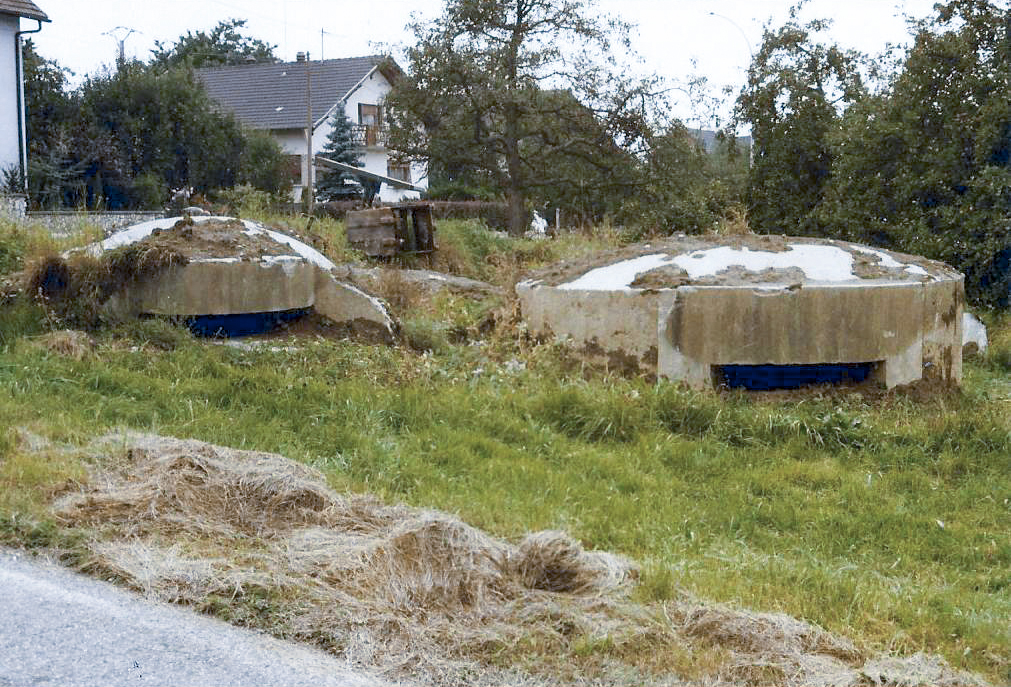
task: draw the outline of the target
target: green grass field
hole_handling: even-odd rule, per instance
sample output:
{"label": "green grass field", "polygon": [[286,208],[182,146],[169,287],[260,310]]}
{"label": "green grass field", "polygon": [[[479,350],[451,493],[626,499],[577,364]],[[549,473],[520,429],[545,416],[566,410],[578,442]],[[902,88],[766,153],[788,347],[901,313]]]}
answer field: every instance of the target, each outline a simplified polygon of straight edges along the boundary
{"label": "green grass field", "polygon": [[[96,348],[77,359],[38,344],[51,323],[40,307],[19,302],[0,307],[0,543],[50,546],[60,537],[45,508],[52,492],[84,470],[75,458],[28,452],[15,429],[78,446],[117,426],[279,453],[322,469],[336,489],[373,492],[386,500],[448,511],[498,536],[513,538],[538,529],[564,529],[590,548],[621,552],[645,568],[636,595],[647,603],[686,592],[705,599],[797,616],[877,650],[939,652],[954,666],[974,670],[997,682],[1011,681],[1011,332],[1008,317],[990,317],[992,346],[985,357],[969,360],[962,392],[931,397],[825,392],[785,397],[690,392],[669,383],[619,377],[582,365],[556,344],[536,344],[502,321],[493,333],[478,338],[475,328],[499,303],[476,304],[448,297],[405,318],[405,328],[428,345],[390,348],[319,339],[303,340],[292,350],[279,346],[244,350],[193,339],[164,323],[149,321],[95,333]],[[448,223],[444,261],[468,276],[503,281],[524,267],[619,241],[616,237],[515,245],[467,223]],[[347,256],[336,226],[329,228],[334,257]],[[8,268],[19,260],[7,231]],[[471,337],[448,337],[447,321]]]}

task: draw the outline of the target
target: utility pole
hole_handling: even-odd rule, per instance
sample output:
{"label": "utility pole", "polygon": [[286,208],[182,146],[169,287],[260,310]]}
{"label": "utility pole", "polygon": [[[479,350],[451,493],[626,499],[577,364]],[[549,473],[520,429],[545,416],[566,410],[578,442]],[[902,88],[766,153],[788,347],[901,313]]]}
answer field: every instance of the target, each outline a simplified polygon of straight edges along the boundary
{"label": "utility pole", "polygon": [[306,179],[305,198],[304,202],[306,215],[312,217],[314,194],[313,171],[314,165],[312,139],[313,120],[311,106],[311,62],[308,50],[304,55],[306,78]]}
{"label": "utility pole", "polygon": [[[122,26],[118,26],[102,34],[107,35],[114,38],[117,42],[118,46],[117,61],[117,66],[121,69],[125,64],[125,40],[134,33],[141,33],[131,28]],[[115,34],[120,31],[127,31],[121,38]]]}

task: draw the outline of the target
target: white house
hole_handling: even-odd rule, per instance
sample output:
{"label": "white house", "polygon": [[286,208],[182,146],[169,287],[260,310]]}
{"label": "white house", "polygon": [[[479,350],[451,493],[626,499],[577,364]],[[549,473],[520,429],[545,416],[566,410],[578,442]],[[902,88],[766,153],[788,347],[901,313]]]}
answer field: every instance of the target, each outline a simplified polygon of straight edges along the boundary
{"label": "white house", "polygon": [[[334,113],[342,106],[352,123],[365,171],[389,180],[382,184],[379,196],[385,203],[415,198],[428,185],[421,168],[392,163],[385,145],[384,99],[394,81],[403,72],[390,58],[379,55],[318,61],[303,59],[300,54],[299,61],[273,64],[262,63],[201,69],[197,73],[211,97],[236,115],[239,120],[251,128],[269,131],[291,157],[296,196],[298,201],[311,173],[315,184],[315,169],[308,162],[307,129],[311,123],[311,143],[313,156],[320,153],[328,138]],[[312,106],[307,117],[307,102]]]}
{"label": "white house", "polygon": [[[18,171],[24,177],[27,171],[24,97],[21,61],[21,35],[40,31],[42,21],[49,22],[48,16],[30,0],[0,0],[0,172]],[[21,18],[35,20],[38,25],[34,28],[21,31]]]}

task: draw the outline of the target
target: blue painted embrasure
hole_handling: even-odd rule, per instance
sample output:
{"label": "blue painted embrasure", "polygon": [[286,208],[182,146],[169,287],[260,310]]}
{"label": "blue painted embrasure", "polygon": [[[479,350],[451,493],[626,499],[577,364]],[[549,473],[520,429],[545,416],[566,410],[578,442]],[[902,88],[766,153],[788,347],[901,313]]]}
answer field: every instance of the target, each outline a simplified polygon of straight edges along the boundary
{"label": "blue painted embrasure", "polygon": [[876,363],[856,363],[792,365],[725,365],[717,369],[717,383],[730,388],[740,388],[756,391],[787,389],[795,389],[811,385],[859,383],[866,381],[871,375],[876,365]]}
{"label": "blue painted embrasure", "polygon": [[243,313],[227,315],[204,315],[185,318],[185,324],[194,335],[204,337],[229,338],[254,335],[266,333],[284,324],[297,320],[310,312],[310,308],[299,309],[284,311],[251,313]]}

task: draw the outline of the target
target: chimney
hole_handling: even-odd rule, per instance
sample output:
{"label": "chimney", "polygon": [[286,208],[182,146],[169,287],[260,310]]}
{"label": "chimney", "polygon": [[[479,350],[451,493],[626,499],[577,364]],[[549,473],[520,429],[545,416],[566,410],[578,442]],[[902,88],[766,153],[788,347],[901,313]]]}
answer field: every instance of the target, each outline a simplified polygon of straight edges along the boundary
{"label": "chimney", "polygon": [[307,57],[305,52],[298,52],[296,56],[296,61],[298,62],[302,62],[306,61],[306,57]]}

